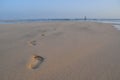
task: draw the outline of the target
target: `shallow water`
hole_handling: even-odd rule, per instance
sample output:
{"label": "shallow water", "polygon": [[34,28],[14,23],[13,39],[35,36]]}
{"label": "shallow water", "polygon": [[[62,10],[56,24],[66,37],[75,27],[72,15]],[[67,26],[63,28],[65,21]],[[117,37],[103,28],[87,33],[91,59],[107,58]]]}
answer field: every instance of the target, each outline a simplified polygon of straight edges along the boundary
{"label": "shallow water", "polygon": [[120,30],[120,25],[113,25],[115,29],[116,28],[118,30]]}
{"label": "shallow water", "polygon": [[100,22],[105,23],[109,23],[113,24],[113,27],[118,30],[120,30],[120,20],[114,21],[116,20],[109,20],[111,21],[107,20],[109,21],[105,20],[101,21],[103,20],[99,21],[96,22]]}

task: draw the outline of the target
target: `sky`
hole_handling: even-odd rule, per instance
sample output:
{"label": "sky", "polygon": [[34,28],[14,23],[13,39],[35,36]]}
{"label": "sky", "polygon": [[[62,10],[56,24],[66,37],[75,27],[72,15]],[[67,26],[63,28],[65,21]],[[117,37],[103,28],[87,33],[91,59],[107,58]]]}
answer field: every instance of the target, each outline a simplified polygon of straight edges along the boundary
{"label": "sky", "polygon": [[82,17],[87,16],[89,18],[119,18],[120,20],[120,0],[0,0],[0,20],[3,19],[32,19],[49,18],[84,18]]}

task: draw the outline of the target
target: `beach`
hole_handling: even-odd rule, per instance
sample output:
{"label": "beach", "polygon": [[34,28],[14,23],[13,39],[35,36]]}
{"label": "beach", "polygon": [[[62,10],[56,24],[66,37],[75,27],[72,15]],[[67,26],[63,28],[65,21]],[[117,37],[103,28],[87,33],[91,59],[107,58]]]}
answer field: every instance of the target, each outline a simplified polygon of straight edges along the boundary
{"label": "beach", "polygon": [[[113,25],[109,23],[91,22],[85,21],[87,22],[67,21],[56,22],[52,21],[54,22],[39,22],[27,23],[5,24],[0,24],[0,80],[120,80],[120,31],[116,30],[113,26]],[[42,56],[43,60],[39,63],[40,59],[34,64],[33,64],[35,60],[31,61],[31,57],[34,55]],[[29,65],[35,65],[35,64],[39,64],[35,68],[29,67]]]}

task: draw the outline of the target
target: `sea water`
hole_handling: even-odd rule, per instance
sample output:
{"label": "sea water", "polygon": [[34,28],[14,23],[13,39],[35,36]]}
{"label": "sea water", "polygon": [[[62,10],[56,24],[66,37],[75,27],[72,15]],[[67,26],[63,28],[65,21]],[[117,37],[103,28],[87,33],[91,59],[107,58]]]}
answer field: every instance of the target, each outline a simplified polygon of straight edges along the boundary
{"label": "sea water", "polygon": [[115,29],[120,30],[120,20],[102,20],[104,21],[99,21],[97,22],[107,23],[111,23]]}

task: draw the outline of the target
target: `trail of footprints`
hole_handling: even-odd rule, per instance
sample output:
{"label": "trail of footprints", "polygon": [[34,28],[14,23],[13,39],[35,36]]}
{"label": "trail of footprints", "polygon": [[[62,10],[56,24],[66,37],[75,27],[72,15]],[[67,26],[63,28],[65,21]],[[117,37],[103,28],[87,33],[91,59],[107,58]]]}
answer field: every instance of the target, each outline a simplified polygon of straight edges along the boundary
{"label": "trail of footprints", "polygon": [[[40,63],[43,63],[44,59],[42,56],[36,55],[32,55],[32,56],[28,65],[26,66],[30,69],[35,69],[40,68],[38,67],[42,64]],[[33,40],[29,42],[30,45],[35,46],[38,44],[36,40]],[[44,37],[45,35],[46,34],[42,33],[41,36]]]}
{"label": "trail of footprints", "polygon": [[[42,63],[43,63],[45,58],[41,56],[37,55],[32,55],[32,56],[28,65],[26,66],[30,69],[35,69],[39,68]],[[35,46],[38,44],[36,40],[33,40],[29,42],[30,45]],[[43,38],[42,39],[46,36],[45,33],[42,33],[41,35]],[[55,30],[56,30],[56,29],[55,28]]]}
{"label": "trail of footprints", "polygon": [[[52,35],[56,35],[57,36],[61,34],[61,32],[56,32],[56,28],[52,29],[54,30],[53,33],[49,34],[49,36]],[[35,46],[39,43],[35,40],[31,40],[33,41],[29,41],[29,44],[33,46]],[[41,35],[41,39],[43,39],[48,36],[46,32],[45,34],[46,31],[42,32],[44,33],[41,33],[40,37]],[[54,31],[55,31],[55,32],[54,33]]]}

